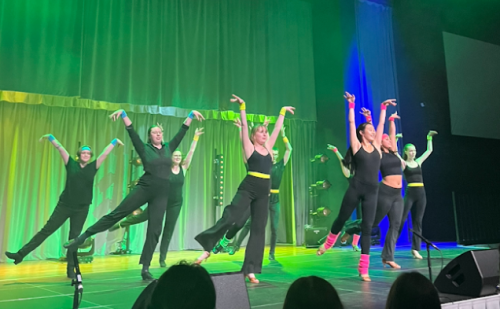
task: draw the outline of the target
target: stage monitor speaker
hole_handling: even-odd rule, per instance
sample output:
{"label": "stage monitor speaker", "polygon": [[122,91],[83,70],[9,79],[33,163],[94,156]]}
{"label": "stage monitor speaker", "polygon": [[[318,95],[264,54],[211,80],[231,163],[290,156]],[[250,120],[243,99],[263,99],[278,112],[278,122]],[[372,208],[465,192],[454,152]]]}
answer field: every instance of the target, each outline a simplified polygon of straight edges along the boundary
{"label": "stage monitor speaker", "polygon": [[242,272],[232,272],[228,273],[212,274],[211,277],[216,289],[216,309],[250,309],[250,303],[246,285],[245,278]]}
{"label": "stage monitor speaker", "polygon": [[466,252],[453,259],[440,273],[434,282],[435,286],[439,292],[443,293],[475,297],[479,297],[496,293],[496,287],[499,282],[499,252],[496,250],[475,250]]}
{"label": "stage monitor speaker", "polygon": [[304,244],[306,248],[318,248],[324,241],[323,237],[324,238],[329,234],[330,230],[330,228],[326,227],[314,227],[306,224],[305,229],[305,240]]}

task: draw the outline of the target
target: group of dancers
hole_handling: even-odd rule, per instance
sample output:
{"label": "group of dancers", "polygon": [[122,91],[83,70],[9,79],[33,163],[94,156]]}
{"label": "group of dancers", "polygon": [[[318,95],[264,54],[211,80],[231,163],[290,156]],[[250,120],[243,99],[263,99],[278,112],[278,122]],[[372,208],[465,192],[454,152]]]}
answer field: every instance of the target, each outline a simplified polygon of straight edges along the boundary
{"label": "group of dancers", "polygon": [[[134,129],[132,122],[124,110],[118,110],[109,117],[114,121],[121,118],[144,167],[144,173],[134,188],[114,210],[81,233],[91,203],[94,177],[99,167],[115,146],[124,144],[115,138],[95,161],[91,161],[94,152],[88,145],[79,148],[75,161],[52,134],[44,135],[41,140],[48,139],[59,151],[66,166],[67,173],[66,186],[53,213],[44,227],[24,246],[17,252],[6,252],[6,256],[18,264],[69,218],[70,222],[69,241],[63,245],[67,250],[67,276],[74,279],[75,273],[71,254],[90,237],[98,233],[148,221],[146,238],[140,259],[142,280],[153,280],[149,267],[162,230],[162,223],[165,216],[159,261],[161,267],[166,267],[165,261],[169,245],[182,205],[182,190],[184,179],[203,128],[196,130],[190,149],[185,159],[177,148],[184,137],[193,119],[204,120],[204,116],[195,110],[190,113],[173,139],[166,144],[163,140],[163,130],[159,124],[149,127],[147,140],[144,144]],[[373,224],[377,224],[387,215],[391,221],[382,256],[382,262],[394,268],[399,268],[394,259],[394,248],[403,222],[411,209],[414,230],[421,233],[421,224],[426,202],[422,179],[421,166],[432,150],[432,137],[437,132],[431,131],[428,136],[428,150],[417,160],[415,147],[410,144],[405,145],[402,159],[397,152],[394,119],[399,118],[397,114],[391,115],[389,135],[383,133],[387,105],[397,105],[392,99],[382,103],[379,123],[376,132],[371,122],[371,116],[364,110],[368,121],[356,127],[354,120],[355,97],[346,92],[345,98],[349,101],[349,126],[351,146],[343,159],[335,147],[328,145],[341,160],[344,173],[349,179],[349,187],[344,196],[339,213],[324,244],[319,248],[317,254],[321,255],[334,245],[347,219],[360,202],[362,206],[361,235],[370,235]],[[271,215],[271,246],[268,259],[274,260],[280,209],[279,198],[279,188],[285,166],[289,161],[292,149],[283,126],[284,119],[287,112],[294,114],[294,107],[286,106],[282,108],[276,122],[273,132],[269,135],[266,124],[253,126],[250,133],[246,117],[246,103],[234,94],[231,101],[239,104],[241,120],[234,121],[240,130],[243,158],[247,172],[230,205],[225,207],[222,216],[214,226],[202,232],[195,237],[204,250],[195,263],[201,263],[215,253],[225,250],[241,229],[240,237],[234,241],[230,254],[234,254],[250,230],[250,237],[246,248],[242,271],[251,283],[260,283],[255,274],[261,273],[265,243],[265,233],[268,211]],[[370,237],[361,237],[361,257],[358,270],[363,281],[370,281],[368,274],[370,242]],[[281,131],[286,150],[283,159],[278,161],[279,151],[274,146]],[[401,195],[403,169],[408,184],[404,205]],[[414,236],[412,250],[414,256],[419,259],[420,239]],[[145,203],[149,205],[142,214],[122,220]],[[378,185],[378,173],[380,169],[384,180]]]}

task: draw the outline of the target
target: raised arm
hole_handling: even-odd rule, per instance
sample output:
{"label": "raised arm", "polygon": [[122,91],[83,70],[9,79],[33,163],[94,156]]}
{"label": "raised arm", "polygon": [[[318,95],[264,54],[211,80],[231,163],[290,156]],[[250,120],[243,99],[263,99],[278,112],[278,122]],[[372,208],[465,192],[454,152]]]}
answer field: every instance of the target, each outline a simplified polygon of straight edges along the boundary
{"label": "raised arm", "polygon": [[269,148],[267,149],[272,149],[274,146],[277,138],[280,132],[283,125],[284,119],[287,111],[291,113],[291,114],[295,114],[294,113],[295,108],[290,106],[286,106],[281,108],[280,114],[275,124],[273,131],[266,144]]}
{"label": "raised arm", "polygon": [[328,150],[332,150],[335,154],[339,161],[342,172],[346,178],[350,178],[351,176],[350,170],[345,166],[344,167],[343,160],[344,158],[335,146],[328,144],[327,148]]}
{"label": "raised arm", "polygon": [[384,129],[386,114],[386,110],[388,105],[391,105],[396,106],[395,99],[390,99],[381,103],[379,121],[376,131],[375,143],[377,147],[381,147],[380,146],[382,142],[382,138]]}
{"label": "raised arm", "polygon": [[195,134],[189,151],[184,161],[183,166],[184,170],[185,170],[189,169],[190,163],[191,165],[192,158],[196,148],[199,138],[203,133],[204,135],[203,128],[198,128],[195,130]]}
{"label": "raised arm", "polygon": [[290,158],[292,150],[293,150],[291,145],[285,133],[285,127],[283,126],[281,130],[282,135],[284,144],[285,144],[286,149],[283,160],[284,160],[284,165],[286,166]]}
{"label": "raised arm", "polygon": [[48,139],[51,143],[59,152],[63,160],[65,165],[67,165],[69,158],[69,154],[67,151],[57,139],[51,134],[45,134],[47,135],[43,135],[39,140],[39,142],[43,142],[44,140]]}
{"label": "raised arm", "polygon": [[206,120],[205,119],[202,114],[197,111],[193,110],[194,111],[191,111],[178,132],[172,139],[169,143],[169,148],[171,152],[175,151],[178,147],[185,135],[191,123],[194,118],[201,122],[201,121]]}
{"label": "raised arm", "polygon": [[344,97],[349,103],[349,111],[348,113],[349,129],[350,145],[354,154],[356,154],[359,150],[361,146],[360,142],[357,138],[356,130],[355,117],[354,111],[355,103],[355,96],[347,92],[346,91]]}
{"label": "raised arm", "polygon": [[390,123],[389,128],[389,135],[391,142],[392,146],[391,149],[393,152],[397,152],[398,150],[397,142],[396,133],[395,119],[400,119],[399,114],[398,116],[396,111],[395,113],[390,116],[389,119]]}
{"label": "raised arm", "polygon": [[96,161],[96,169],[99,169],[100,166],[115,147],[122,146],[124,145],[122,141],[116,138],[111,141],[111,142],[103,151],[99,156]]}
{"label": "raised arm", "polygon": [[[241,122],[239,118],[236,118],[234,121],[234,125],[238,127],[239,133],[240,143],[242,143],[243,143],[242,137],[242,126]],[[247,162],[247,159],[245,154],[245,150],[244,149],[243,144],[242,145],[242,155],[244,164],[248,163]]]}
{"label": "raised arm", "polygon": [[123,109],[121,109],[116,111],[108,117],[112,120],[115,121],[121,118],[124,124],[125,125],[130,138],[135,149],[141,159],[143,159],[145,154],[145,149],[143,141],[141,139],[133,127],[131,120]]}
{"label": "raised arm", "polygon": [[429,156],[432,152],[433,150],[433,146],[432,142],[433,136],[439,134],[435,131],[430,130],[427,136],[427,150],[418,158],[416,160],[419,165],[422,165],[423,163]]}
{"label": "raised arm", "polygon": [[254,148],[254,147],[249,137],[249,133],[247,120],[246,115],[246,105],[244,101],[239,97],[233,94],[233,98],[230,99],[231,102],[235,102],[239,104],[240,111],[241,125],[241,133],[240,138],[241,136],[242,146],[244,151],[245,161],[252,155]]}
{"label": "raised arm", "polygon": [[372,124],[373,125],[372,117],[371,115],[371,111],[363,107],[362,106],[360,113],[365,117],[365,121],[368,123]]}

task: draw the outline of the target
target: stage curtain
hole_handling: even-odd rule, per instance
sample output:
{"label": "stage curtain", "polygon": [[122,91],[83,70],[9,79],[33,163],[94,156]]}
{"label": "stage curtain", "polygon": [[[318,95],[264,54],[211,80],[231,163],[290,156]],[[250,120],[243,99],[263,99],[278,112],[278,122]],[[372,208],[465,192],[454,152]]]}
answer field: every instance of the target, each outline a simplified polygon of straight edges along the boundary
{"label": "stage curtain", "polygon": [[[81,108],[11,103],[3,101],[0,106],[0,228],[3,232],[0,241],[0,251],[17,250],[43,227],[56,205],[65,183],[65,172],[64,165],[57,150],[47,142],[39,143],[37,139],[44,134],[52,133],[73,156],[80,143],[91,146],[97,156],[115,136],[123,141],[125,146],[114,149],[96,175],[93,200],[85,229],[116,207],[127,194],[127,187],[131,174],[129,162],[133,148],[122,122],[112,122],[108,117],[109,111]],[[213,161],[216,152],[224,154],[227,168],[224,206],[229,204],[245,174],[237,128],[229,121],[218,119],[209,119],[201,124],[195,121],[180,146],[181,151],[187,153],[196,127],[204,126],[206,133],[201,137],[185,182],[184,204],[171,245],[171,250],[202,249],[193,238],[198,233],[214,224],[217,218],[213,200]],[[292,158],[283,178],[282,189],[282,216],[278,242],[283,243],[294,243],[295,232],[293,207],[298,212],[307,201],[304,197],[308,189],[301,184],[301,167],[310,155],[310,141],[314,140],[314,122],[290,121],[286,120],[287,134],[294,148]],[[158,122],[163,124],[165,139],[173,136],[181,125],[183,118],[131,112],[129,115],[140,136],[146,137],[147,127]],[[63,227],[48,238],[46,242],[31,254],[28,259],[59,258],[64,252],[61,245],[67,240],[70,223],[66,223]],[[122,237],[121,232],[99,233],[96,238],[97,256],[116,250],[116,244]],[[131,250],[136,253],[141,252],[145,236],[146,224],[131,227]],[[133,180],[142,174],[141,168],[133,169]],[[276,145],[284,154],[284,145],[279,138]],[[5,261],[5,255],[0,255],[0,261]]]}
{"label": "stage curtain", "polygon": [[311,2],[300,0],[250,1],[246,0],[153,0],[107,1],[19,0],[0,2],[0,90],[13,91],[75,98],[72,102],[74,107],[87,107],[88,99],[100,102],[97,108],[114,109],[108,105],[114,103],[137,105],[149,112],[175,116],[176,110],[168,107],[218,111],[237,110],[227,99],[234,92],[253,104],[247,107],[251,113],[273,115],[283,104],[298,107],[297,120],[316,120],[311,17]]}

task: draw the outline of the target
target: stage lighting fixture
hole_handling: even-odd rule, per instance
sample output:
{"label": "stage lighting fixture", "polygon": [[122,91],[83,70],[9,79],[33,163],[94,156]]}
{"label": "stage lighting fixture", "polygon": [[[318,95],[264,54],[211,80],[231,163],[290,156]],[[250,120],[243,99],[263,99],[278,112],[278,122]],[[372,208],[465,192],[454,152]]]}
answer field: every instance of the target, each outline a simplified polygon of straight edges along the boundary
{"label": "stage lighting fixture", "polygon": [[142,165],[142,161],[141,161],[140,157],[137,157],[133,158],[131,161],[130,159],[130,164],[131,164],[137,167],[137,166],[141,166]]}
{"label": "stage lighting fixture", "polygon": [[314,211],[311,215],[315,216],[316,217],[325,217],[329,216],[331,212],[332,211],[325,207],[321,207],[317,209],[315,213]]}
{"label": "stage lighting fixture", "polygon": [[327,190],[331,187],[331,183],[327,180],[322,180],[324,181],[318,181],[314,184],[311,185],[311,187],[313,187],[317,190]]}
{"label": "stage lighting fixture", "polygon": [[323,154],[319,154],[314,157],[314,158],[310,160],[312,164],[313,163],[316,162],[321,163],[325,163],[329,160],[328,156],[327,156]]}

